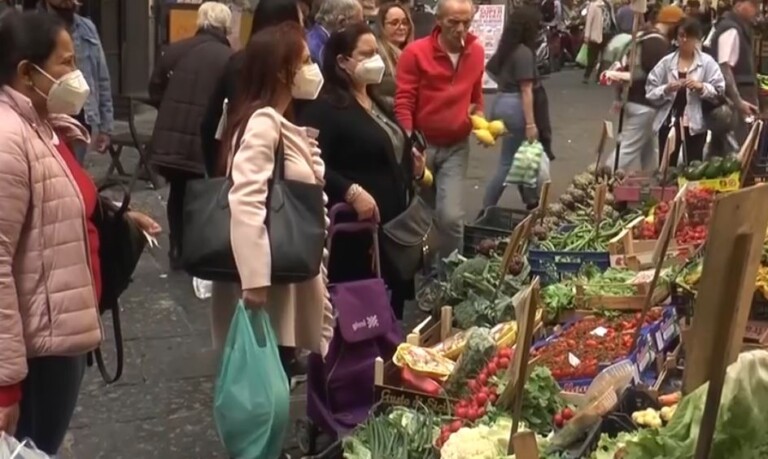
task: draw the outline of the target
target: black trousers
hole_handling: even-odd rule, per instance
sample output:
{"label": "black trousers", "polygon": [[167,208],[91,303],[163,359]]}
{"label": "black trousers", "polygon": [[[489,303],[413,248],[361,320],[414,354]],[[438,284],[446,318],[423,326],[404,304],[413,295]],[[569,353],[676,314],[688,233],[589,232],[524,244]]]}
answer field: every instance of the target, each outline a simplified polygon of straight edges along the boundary
{"label": "black trousers", "polygon": [[[610,38],[604,35],[602,43],[598,43],[588,42],[587,45],[587,65],[586,65],[583,78],[584,80],[588,80],[597,66],[601,54],[603,50],[609,39]],[[600,69],[598,69],[598,73],[597,78],[599,78],[599,73]]]}
{"label": "black trousers", "polygon": [[167,216],[169,229],[170,251],[172,256],[180,257],[182,250],[183,233],[184,227],[183,217],[185,192],[188,181],[202,177],[200,175],[189,172],[175,170],[173,171],[161,169],[161,173],[165,177],[169,184],[169,193],[167,205]]}
{"label": "black trousers", "polygon": [[20,417],[15,436],[20,440],[30,438],[38,448],[50,456],[56,454],[63,441],[75,409],[86,365],[86,356],[74,357],[39,357],[28,360],[28,375],[22,383],[22,399],[20,403]]}
{"label": "black trousers", "polygon": [[[683,133],[680,132],[680,123],[675,123],[676,140],[674,147],[670,155],[669,166],[677,166],[679,153],[684,139],[685,143],[685,162],[689,163],[694,160],[702,161],[704,148],[706,144],[706,139],[707,135],[706,131],[700,134],[692,135],[687,127],[683,127]],[[661,163],[665,146],[671,127],[666,124],[659,129],[659,162]]]}

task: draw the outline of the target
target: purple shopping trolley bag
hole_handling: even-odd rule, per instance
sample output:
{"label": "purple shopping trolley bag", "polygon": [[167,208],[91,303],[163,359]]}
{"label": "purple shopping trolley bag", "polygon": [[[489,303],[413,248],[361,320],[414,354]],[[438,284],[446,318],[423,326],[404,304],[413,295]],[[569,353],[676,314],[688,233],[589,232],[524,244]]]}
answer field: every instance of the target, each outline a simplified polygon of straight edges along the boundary
{"label": "purple shopping trolley bag", "polygon": [[374,403],[374,364],[377,356],[389,361],[404,337],[390,305],[390,297],[385,283],[380,274],[380,265],[378,255],[378,230],[376,225],[368,222],[334,224],[329,235],[330,240],[334,234],[371,231],[373,235],[375,277],[367,279],[332,284],[328,288],[336,317],[335,333],[324,361],[314,354],[310,360],[307,413],[310,420],[327,433],[340,436],[354,428],[366,419]]}

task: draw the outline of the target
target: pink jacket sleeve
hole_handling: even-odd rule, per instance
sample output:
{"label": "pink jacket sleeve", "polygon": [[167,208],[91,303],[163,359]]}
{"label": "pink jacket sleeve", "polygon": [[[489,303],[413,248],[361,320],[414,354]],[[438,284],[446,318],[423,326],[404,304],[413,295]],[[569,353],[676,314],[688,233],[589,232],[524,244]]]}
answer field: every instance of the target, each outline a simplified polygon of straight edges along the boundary
{"label": "pink jacket sleeve", "polygon": [[16,286],[12,266],[17,245],[25,220],[30,198],[29,160],[25,154],[20,132],[24,129],[16,123],[10,123],[6,121],[0,132],[0,207],[0,281],[0,386],[13,385],[23,380],[27,374],[26,352]]}
{"label": "pink jacket sleeve", "polygon": [[274,163],[274,153],[279,139],[280,125],[275,113],[267,109],[260,109],[252,115],[245,129],[241,145],[237,148],[232,164],[232,175],[233,185],[229,194],[229,200],[231,212],[231,240],[234,256],[244,290],[271,286],[271,249],[265,221],[267,213],[268,182],[272,174]]}

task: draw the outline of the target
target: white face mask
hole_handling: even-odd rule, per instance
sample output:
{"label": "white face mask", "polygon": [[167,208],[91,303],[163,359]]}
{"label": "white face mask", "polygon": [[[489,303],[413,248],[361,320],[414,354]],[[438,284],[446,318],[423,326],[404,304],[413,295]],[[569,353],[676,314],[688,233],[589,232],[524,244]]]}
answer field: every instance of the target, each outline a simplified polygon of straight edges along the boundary
{"label": "white face mask", "polygon": [[90,94],[90,89],[83,75],[80,70],[75,70],[63,76],[57,80],[52,77],[40,68],[36,66],[34,67],[54,83],[47,95],[35,87],[35,89],[38,93],[47,99],[47,106],[49,113],[54,114],[76,115],[80,113],[84,106]]}
{"label": "white face mask", "polygon": [[292,90],[292,97],[296,99],[313,100],[317,98],[324,82],[323,75],[317,63],[303,65],[297,73],[294,80]]}
{"label": "white face mask", "polygon": [[378,84],[382,81],[385,70],[385,63],[379,54],[364,60],[358,63],[354,71],[354,77],[359,83],[366,84]]}

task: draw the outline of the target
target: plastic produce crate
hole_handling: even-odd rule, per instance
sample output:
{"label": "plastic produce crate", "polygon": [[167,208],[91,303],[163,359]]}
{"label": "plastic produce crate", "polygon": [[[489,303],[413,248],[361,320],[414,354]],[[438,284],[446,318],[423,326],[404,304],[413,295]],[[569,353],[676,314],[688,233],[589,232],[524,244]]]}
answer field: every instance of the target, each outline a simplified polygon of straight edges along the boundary
{"label": "plastic produce crate", "polygon": [[493,206],[485,209],[474,223],[465,225],[464,230],[462,255],[466,257],[473,257],[476,253],[476,247],[482,240],[487,239],[495,240],[509,236],[516,225],[517,225],[528,216],[529,212],[524,210],[511,209],[497,206]]}
{"label": "plastic produce crate", "polygon": [[665,202],[673,200],[678,192],[678,188],[676,184],[663,187],[658,185],[651,185],[651,177],[647,176],[629,176],[620,184],[616,184],[613,189],[614,198],[616,202],[625,202],[631,204],[641,204],[650,199],[661,202]]}

